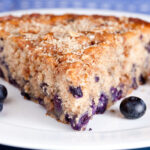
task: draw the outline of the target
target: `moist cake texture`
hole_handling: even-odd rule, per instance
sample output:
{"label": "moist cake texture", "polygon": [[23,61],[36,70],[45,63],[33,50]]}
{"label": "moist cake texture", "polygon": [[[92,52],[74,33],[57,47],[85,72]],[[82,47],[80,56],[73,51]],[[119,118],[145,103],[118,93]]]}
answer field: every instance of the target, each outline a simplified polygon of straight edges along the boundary
{"label": "moist cake texture", "polygon": [[47,114],[64,123],[69,123],[74,130],[84,130],[87,124],[94,114],[101,114],[115,102],[128,94],[132,89],[136,89],[139,84],[144,84],[146,81],[150,72],[150,25],[149,23],[139,19],[123,17],[119,18],[111,16],[105,16],[91,15],[93,16],[66,14],[58,16],[47,14],[48,15],[33,14],[29,15],[24,15],[20,17],[10,16],[5,16],[0,18],[0,76],[21,90],[21,94],[28,99],[30,99],[42,105],[46,108]]}

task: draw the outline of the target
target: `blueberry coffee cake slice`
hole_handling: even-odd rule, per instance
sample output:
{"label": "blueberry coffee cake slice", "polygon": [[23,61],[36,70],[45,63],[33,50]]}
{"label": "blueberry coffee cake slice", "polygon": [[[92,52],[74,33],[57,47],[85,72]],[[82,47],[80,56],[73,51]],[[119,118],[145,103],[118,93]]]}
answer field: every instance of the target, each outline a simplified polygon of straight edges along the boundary
{"label": "blueberry coffee cake slice", "polygon": [[20,17],[10,16],[5,16],[0,18],[0,76],[10,83],[19,88],[23,96],[36,102],[44,106],[47,110],[47,114],[64,123],[69,123],[74,130],[84,130],[87,124],[94,114],[101,114],[115,102],[123,97],[133,89],[137,88],[139,84],[145,83],[150,72],[150,24],[140,19],[121,17],[90,15],[92,16],[67,14],[58,16],[46,14],[45,15],[35,14],[25,15]]}

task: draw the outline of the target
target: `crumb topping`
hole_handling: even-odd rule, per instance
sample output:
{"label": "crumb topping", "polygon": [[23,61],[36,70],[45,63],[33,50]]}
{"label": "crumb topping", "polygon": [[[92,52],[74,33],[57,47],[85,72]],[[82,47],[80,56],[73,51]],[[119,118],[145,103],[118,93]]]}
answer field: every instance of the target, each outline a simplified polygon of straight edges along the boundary
{"label": "crumb topping", "polygon": [[[117,35],[134,30],[134,25],[131,21],[130,23],[128,18],[119,18],[110,17],[107,20],[101,16],[97,17],[93,16],[88,17],[86,16],[80,16],[76,17],[76,15],[66,15],[66,18],[72,18],[69,20],[65,19],[61,16],[55,17],[57,16],[40,15],[40,17],[36,17],[36,15],[27,15],[21,18],[17,17],[11,19],[9,18],[7,22],[0,22],[0,30],[3,30],[11,35],[11,37],[21,37],[26,40],[26,45],[25,43],[27,49],[31,49],[31,47],[35,46],[34,50],[39,52],[38,54],[42,56],[55,56],[56,60],[59,61],[59,58],[62,58],[62,55],[69,54],[71,53],[80,56],[84,53],[86,49],[102,44],[108,44],[110,43],[109,39],[104,38],[111,34]],[[66,61],[69,63],[77,61],[70,55]]]}

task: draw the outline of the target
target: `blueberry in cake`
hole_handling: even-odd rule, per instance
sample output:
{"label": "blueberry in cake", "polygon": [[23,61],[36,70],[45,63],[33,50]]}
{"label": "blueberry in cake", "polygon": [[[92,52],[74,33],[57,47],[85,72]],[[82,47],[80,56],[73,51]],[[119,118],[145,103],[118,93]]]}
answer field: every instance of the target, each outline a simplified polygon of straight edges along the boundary
{"label": "blueberry in cake", "polygon": [[43,15],[37,14],[33,14],[29,15],[24,15],[20,17],[6,16],[0,18],[0,76],[21,90],[21,94],[25,97],[39,103],[45,107],[47,111],[47,114],[64,123],[69,123],[74,130],[84,130],[89,121],[94,114],[101,114],[115,102],[128,94],[132,89],[136,89],[139,84],[144,84],[146,81],[150,72],[150,24],[140,19],[121,17],[90,15],[92,16],[67,14],[58,16],[47,14]]}

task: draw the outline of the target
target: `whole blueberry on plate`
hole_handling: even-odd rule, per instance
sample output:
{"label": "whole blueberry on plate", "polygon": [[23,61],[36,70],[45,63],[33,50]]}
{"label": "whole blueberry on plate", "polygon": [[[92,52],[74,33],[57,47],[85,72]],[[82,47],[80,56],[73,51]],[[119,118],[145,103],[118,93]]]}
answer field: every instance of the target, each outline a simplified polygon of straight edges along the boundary
{"label": "whole blueberry on plate", "polygon": [[3,109],[3,105],[4,104],[0,103],[0,111],[4,110]]}
{"label": "whole blueberry on plate", "polygon": [[146,105],[142,99],[138,97],[132,96],[126,98],[121,102],[120,106],[120,110],[124,117],[130,119],[135,119],[139,118],[143,116],[146,110]]}
{"label": "whole blueberry on plate", "polygon": [[7,96],[7,90],[5,86],[0,84],[0,103],[3,103]]}

